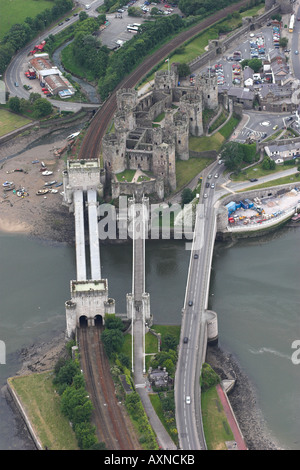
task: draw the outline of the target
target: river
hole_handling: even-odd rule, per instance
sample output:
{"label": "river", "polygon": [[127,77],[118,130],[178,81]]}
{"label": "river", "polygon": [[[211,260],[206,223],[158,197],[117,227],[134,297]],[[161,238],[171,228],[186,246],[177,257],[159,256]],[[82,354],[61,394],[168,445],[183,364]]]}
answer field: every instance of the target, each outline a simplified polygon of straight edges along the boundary
{"label": "river", "polygon": [[[300,421],[300,365],[294,365],[291,360],[291,342],[300,338],[299,251],[297,247],[300,232],[298,227],[281,229],[273,234],[252,241],[246,240],[233,243],[216,243],[211,280],[210,307],[218,312],[220,346],[233,353],[256,388],[260,406],[272,433],[283,447],[299,449]],[[0,339],[5,342],[7,350],[6,364],[0,365],[0,388],[4,385],[7,377],[15,374],[20,367],[18,352],[22,347],[50,339],[58,332],[64,331],[65,325],[64,303],[69,297],[69,281],[75,277],[75,250],[66,244],[47,244],[19,235],[0,234],[0,271],[1,275],[0,294]],[[189,259],[184,243],[180,241],[148,241],[146,247],[146,284],[150,297],[154,323],[163,324],[180,324]],[[126,305],[125,296],[131,289],[131,247],[107,245],[101,248],[102,277],[107,277],[110,296],[116,299],[117,312],[125,312]],[[19,425],[2,395],[0,401],[0,449],[27,449],[28,444]]]}

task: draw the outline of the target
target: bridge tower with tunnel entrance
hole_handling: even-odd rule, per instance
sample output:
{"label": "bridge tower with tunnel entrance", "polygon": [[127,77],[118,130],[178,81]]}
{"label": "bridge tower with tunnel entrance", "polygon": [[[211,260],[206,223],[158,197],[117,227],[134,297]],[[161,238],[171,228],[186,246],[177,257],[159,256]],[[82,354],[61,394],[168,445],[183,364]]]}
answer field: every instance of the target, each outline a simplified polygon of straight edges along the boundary
{"label": "bridge tower with tunnel entrance", "polygon": [[[102,196],[103,192],[100,163],[96,158],[87,160],[73,161],[67,161],[67,170],[63,172],[64,195],[63,203],[69,207],[70,212],[74,212],[75,222],[76,272],[76,280],[72,280],[70,284],[71,299],[65,302],[67,330],[67,336],[72,337],[75,333],[77,327],[104,325],[106,314],[115,314],[115,300],[108,297],[108,279],[102,279],[100,256],[100,246],[98,230],[98,196]],[[89,244],[89,250],[86,249]]]}

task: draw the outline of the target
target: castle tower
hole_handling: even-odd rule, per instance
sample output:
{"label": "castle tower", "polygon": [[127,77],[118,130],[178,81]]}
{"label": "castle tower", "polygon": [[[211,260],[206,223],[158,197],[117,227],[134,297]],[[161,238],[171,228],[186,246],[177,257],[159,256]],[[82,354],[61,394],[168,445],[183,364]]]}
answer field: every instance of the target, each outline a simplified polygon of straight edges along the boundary
{"label": "castle tower", "polygon": [[285,14],[292,13],[293,9],[293,6],[290,0],[277,0],[277,1],[280,6],[280,12],[281,14]]}
{"label": "castle tower", "polygon": [[173,142],[163,142],[159,144],[153,144],[152,165],[152,170],[155,176],[160,177],[164,180],[165,185],[169,186],[171,190],[176,190],[176,183],[175,152],[175,142],[173,138]]}
{"label": "castle tower", "polygon": [[187,120],[186,117],[183,119],[179,119],[175,121],[175,147],[176,157],[180,159],[181,160],[188,160],[189,158],[189,125]]}
{"label": "castle tower", "polygon": [[202,98],[201,94],[196,90],[192,90],[194,91],[188,93],[184,95],[180,98],[180,108],[182,112],[186,114],[187,119],[189,123],[189,133],[194,136],[199,136],[203,135],[202,109]]}
{"label": "castle tower", "polygon": [[117,103],[117,107],[118,111],[123,111],[125,107],[130,109],[134,109],[137,106],[138,102],[138,94],[137,90],[133,89],[121,89],[116,92]]}
{"label": "castle tower", "polygon": [[116,135],[119,132],[127,132],[133,130],[136,126],[136,121],[135,114],[132,108],[131,108],[126,105],[122,111],[117,111],[114,117],[114,123]]}
{"label": "castle tower", "polygon": [[176,78],[177,76],[174,70],[169,71],[163,70],[161,70],[157,72],[156,71],[155,76],[154,89],[159,90],[170,91],[170,93],[173,87],[174,89],[177,83]]}
{"label": "castle tower", "polygon": [[201,75],[196,78],[196,87],[202,92],[203,104],[203,108],[214,109],[218,108],[218,94],[217,77],[209,75]]}
{"label": "castle tower", "polygon": [[110,178],[113,173],[118,173],[123,172],[126,168],[126,160],[125,156],[126,142],[126,132],[118,132],[118,134],[108,134],[104,136],[102,143],[102,152],[103,156],[104,168],[106,169],[107,175]]}

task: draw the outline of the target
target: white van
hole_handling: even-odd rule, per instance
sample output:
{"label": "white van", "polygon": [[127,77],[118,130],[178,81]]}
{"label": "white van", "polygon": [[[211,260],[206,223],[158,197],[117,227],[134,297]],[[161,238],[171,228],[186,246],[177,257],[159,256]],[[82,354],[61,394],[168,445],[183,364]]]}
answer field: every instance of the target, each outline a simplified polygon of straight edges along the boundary
{"label": "white van", "polygon": [[91,8],[91,5],[85,5],[85,9],[88,10]]}

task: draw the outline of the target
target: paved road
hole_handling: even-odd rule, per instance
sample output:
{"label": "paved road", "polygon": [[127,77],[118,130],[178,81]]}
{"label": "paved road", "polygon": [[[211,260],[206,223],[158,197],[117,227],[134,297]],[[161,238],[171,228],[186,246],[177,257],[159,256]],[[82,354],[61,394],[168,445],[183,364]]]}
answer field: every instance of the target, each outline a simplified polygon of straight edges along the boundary
{"label": "paved road", "polygon": [[[197,214],[186,289],[183,312],[181,334],[181,342],[175,381],[176,420],[179,434],[180,448],[186,450],[206,450],[206,444],[202,426],[201,405],[201,392],[199,380],[201,370],[205,357],[207,345],[206,328],[206,313],[210,278],[211,260],[215,238],[216,219],[214,205],[215,190],[211,188],[205,188],[203,184],[197,209]],[[210,167],[212,177],[209,181],[216,181],[215,174],[221,169],[217,163],[213,163]],[[204,192],[208,196],[204,199]]]}

